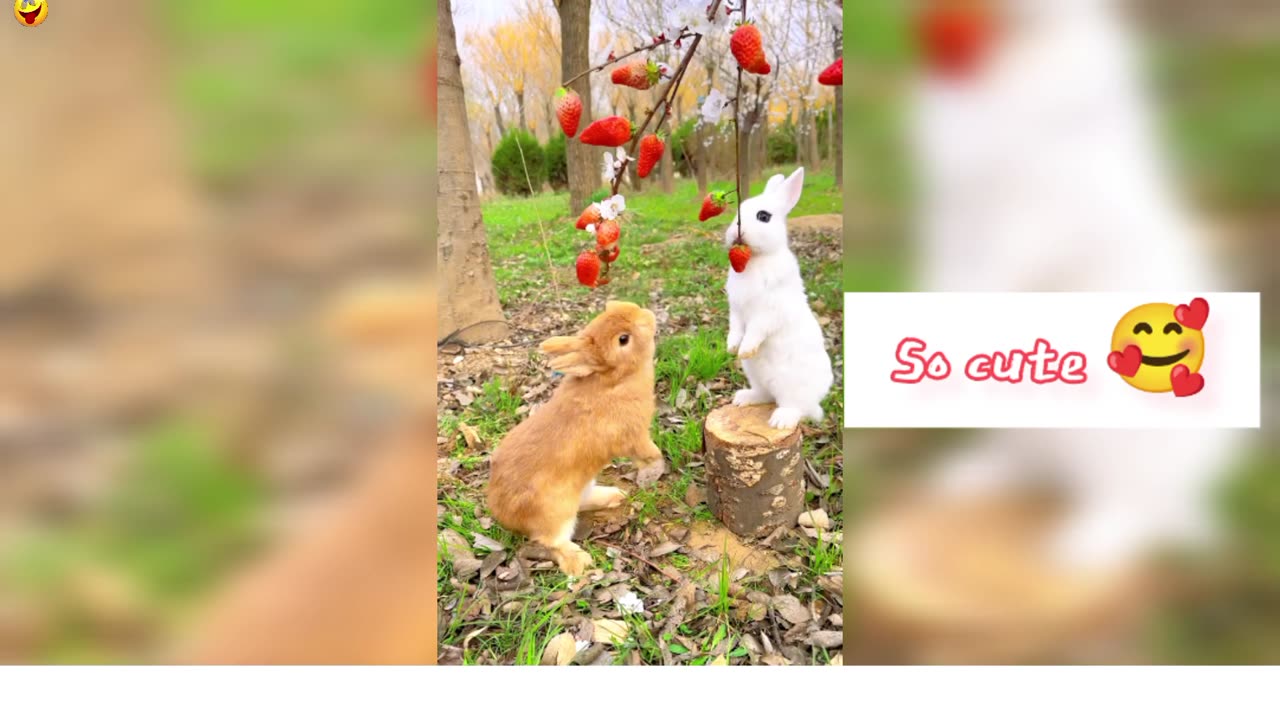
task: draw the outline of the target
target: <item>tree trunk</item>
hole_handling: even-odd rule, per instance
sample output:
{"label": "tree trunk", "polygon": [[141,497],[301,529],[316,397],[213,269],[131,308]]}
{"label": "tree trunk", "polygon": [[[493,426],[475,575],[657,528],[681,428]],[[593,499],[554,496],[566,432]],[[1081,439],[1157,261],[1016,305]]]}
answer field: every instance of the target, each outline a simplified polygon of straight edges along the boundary
{"label": "tree trunk", "polygon": [[[835,184],[837,188],[843,188],[843,87],[835,87],[835,107],[831,137],[832,147],[834,148],[833,165]],[[843,51],[843,36],[842,29],[837,25],[835,34],[834,51],[836,59],[842,57]]]}
{"label": "tree trunk", "polygon": [[527,121],[524,91],[520,90],[515,92],[517,101],[519,120],[519,125],[520,129],[527,132],[529,128]]}
{"label": "tree trunk", "polygon": [[742,537],[757,538],[767,536],[780,526],[795,526],[804,504],[804,467],[802,451],[802,435],[799,429],[780,430],[769,427],[768,420],[776,406],[764,405],[742,407],[727,405],[712,411],[704,423],[704,435],[708,505],[713,514],[731,531]]}
{"label": "tree trunk", "polygon": [[506,128],[502,116],[500,103],[494,105],[494,111],[496,123],[496,127],[498,136],[498,142],[500,142],[502,137],[506,134]]}
{"label": "tree trunk", "polygon": [[487,342],[507,337],[508,331],[498,298],[483,225],[470,144],[465,99],[452,15],[452,0],[442,0],[440,7],[438,77],[439,147],[452,149],[439,154],[437,268],[440,280],[439,331],[442,337],[458,332],[458,338],[473,342]]}
{"label": "tree trunk", "polygon": [[817,171],[821,169],[821,158],[818,137],[819,128],[816,113],[810,111],[806,113],[806,146],[809,158],[807,162],[810,170]]}
{"label": "tree trunk", "polygon": [[[560,21],[562,68],[562,79],[568,79],[580,73],[591,65],[589,54],[591,0],[557,0],[556,5]],[[594,158],[599,158],[599,154],[592,154],[592,148],[571,138],[567,144],[566,154],[570,199],[570,214],[575,217],[588,205],[591,194],[599,187],[600,177]],[[592,122],[592,97],[589,73],[573,82],[570,86],[582,98],[583,110],[578,132]]]}

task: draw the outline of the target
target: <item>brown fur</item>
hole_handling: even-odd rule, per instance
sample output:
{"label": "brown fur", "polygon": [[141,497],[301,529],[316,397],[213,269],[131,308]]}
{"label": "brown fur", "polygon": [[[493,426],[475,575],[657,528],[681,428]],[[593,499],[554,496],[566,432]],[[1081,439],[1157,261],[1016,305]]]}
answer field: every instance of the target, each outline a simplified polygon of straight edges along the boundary
{"label": "brown fur", "polygon": [[[573,337],[555,337],[543,342],[540,349],[552,356],[550,366],[566,375],[548,403],[511,431],[493,453],[487,498],[490,512],[501,525],[551,548],[561,568],[570,575],[580,575],[591,560],[571,539],[573,523],[579,510],[620,504],[625,497],[616,488],[590,488],[596,475],[616,457],[627,456],[650,470],[663,467],[662,453],[649,436],[655,410],[653,361],[655,345],[656,321],[651,312],[631,303],[609,302],[604,312]],[[625,347],[618,340],[623,333],[630,337]]]}

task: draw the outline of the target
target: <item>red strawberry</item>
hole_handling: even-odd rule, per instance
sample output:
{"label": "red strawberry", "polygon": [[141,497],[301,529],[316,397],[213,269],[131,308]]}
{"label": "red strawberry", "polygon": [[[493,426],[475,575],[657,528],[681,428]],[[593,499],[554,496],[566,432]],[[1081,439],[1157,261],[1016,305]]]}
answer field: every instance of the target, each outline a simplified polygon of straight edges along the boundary
{"label": "red strawberry", "polygon": [[615,220],[610,219],[601,221],[596,227],[596,237],[598,246],[602,248],[616,243],[620,236],[620,228],[618,224]]}
{"label": "red strawberry", "polygon": [[616,261],[620,254],[620,247],[616,244],[614,244],[607,248],[600,248],[598,252],[604,262],[608,263],[612,263]]}
{"label": "red strawberry", "polygon": [[584,210],[577,221],[575,227],[580,230],[585,230],[587,226],[600,223],[602,218],[598,204],[593,203]]}
{"label": "red strawberry", "polygon": [[761,33],[749,20],[738,26],[731,37],[730,46],[732,53],[742,69],[750,73],[767,75],[772,70],[765,58]]}
{"label": "red strawberry", "polygon": [[749,246],[740,243],[736,243],[730,247],[728,254],[730,263],[735,272],[740,273],[744,271],[751,256],[751,252]]}
{"label": "red strawberry", "polygon": [[553,102],[553,106],[559,123],[566,136],[572,137],[576,134],[583,110],[583,106],[579,95],[574,91],[561,87],[556,92]]}
{"label": "red strawberry", "polygon": [[819,84],[830,86],[842,86],[843,76],[843,72],[842,57],[822,71],[818,78]]}
{"label": "red strawberry", "polygon": [[656,62],[652,61],[637,60],[614,69],[611,75],[611,79],[614,84],[626,86],[641,90],[647,90],[659,82],[661,75],[659,67]]}
{"label": "red strawberry", "polygon": [[650,134],[642,138],[639,145],[639,154],[637,168],[639,178],[646,178],[661,158],[665,147],[663,140],[655,134]]}
{"label": "red strawberry", "polygon": [[620,116],[609,116],[596,121],[583,130],[579,138],[582,143],[590,145],[609,147],[618,147],[630,140],[632,133],[631,125],[629,120]]}
{"label": "red strawberry", "polygon": [[595,251],[586,250],[579,255],[576,261],[576,272],[578,280],[582,285],[589,287],[596,287],[599,280],[601,265],[600,259]]}
{"label": "red strawberry", "polygon": [[989,47],[991,38],[991,18],[975,0],[947,0],[931,4],[919,19],[919,31],[924,54],[929,65],[937,72],[954,77],[963,76],[972,72],[983,59]]}
{"label": "red strawberry", "polygon": [[699,215],[699,221],[705,221],[710,218],[720,215],[727,209],[725,192],[710,192],[704,198]]}

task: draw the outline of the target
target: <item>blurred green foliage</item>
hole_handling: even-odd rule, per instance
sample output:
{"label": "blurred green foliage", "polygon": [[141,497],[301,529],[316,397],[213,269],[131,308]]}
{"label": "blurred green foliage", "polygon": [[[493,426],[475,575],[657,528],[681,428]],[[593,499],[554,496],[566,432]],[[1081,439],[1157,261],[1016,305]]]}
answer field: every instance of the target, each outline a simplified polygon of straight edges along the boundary
{"label": "blurred green foliage", "polygon": [[558,191],[567,189],[568,185],[567,158],[567,150],[566,137],[561,133],[554,131],[544,150],[547,178],[553,189]]}
{"label": "blurred green foliage", "polygon": [[515,195],[526,196],[540,191],[547,176],[547,164],[543,150],[534,135],[526,131],[517,128],[508,131],[503,137],[494,151],[491,161],[493,176],[498,191],[506,195]]}
{"label": "blurred green foliage", "polygon": [[[426,52],[426,31],[434,16],[427,4],[414,0],[382,0],[377,3],[317,3],[306,0],[187,0],[162,4],[161,15],[176,61],[173,81],[191,126],[193,163],[201,178],[217,186],[235,185],[266,169],[318,151],[313,147],[328,130],[378,114],[380,106],[390,105],[380,93],[391,91],[368,82],[366,70],[369,66],[419,67]],[[420,73],[401,73],[406,83],[400,90],[418,100],[421,86]],[[414,150],[425,156],[427,141],[424,135]]]}

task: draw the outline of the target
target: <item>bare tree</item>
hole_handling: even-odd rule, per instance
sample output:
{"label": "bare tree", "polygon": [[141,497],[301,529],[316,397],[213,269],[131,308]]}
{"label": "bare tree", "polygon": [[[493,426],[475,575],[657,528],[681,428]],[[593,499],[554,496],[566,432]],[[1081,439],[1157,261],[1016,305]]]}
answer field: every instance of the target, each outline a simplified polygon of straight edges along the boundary
{"label": "bare tree", "polygon": [[438,317],[440,334],[474,342],[491,341],[505,337],[508,331],[498,297],[481,216],[460,65],[452,13],[452,0],[441,0],[439,17],[438,82],[439,144],[454,151],[439,154],[438,191],[438,244],[437,267],[440,274],[441,290]]}
{"label": "bare tree", "polygon": [[[590,26],[591,0],[556,0],[555,4],[559,15],[561,43],[561,66],[562,78],[573,78],[591,65],[589,54],[590,46]],[[590,147],[578,142],[567,142],[566,147],[566,160],[570,198],[570,214],[576,215],[586,207],[594,190],[598,187],[600,180]],[[568,86],[582,98],[583,110],[579,126],[580,130],[592,122],[592,92],[590,82],[590,72],[575,79]]]}

